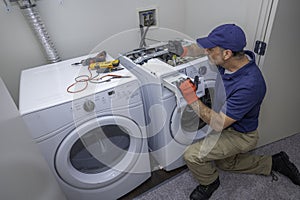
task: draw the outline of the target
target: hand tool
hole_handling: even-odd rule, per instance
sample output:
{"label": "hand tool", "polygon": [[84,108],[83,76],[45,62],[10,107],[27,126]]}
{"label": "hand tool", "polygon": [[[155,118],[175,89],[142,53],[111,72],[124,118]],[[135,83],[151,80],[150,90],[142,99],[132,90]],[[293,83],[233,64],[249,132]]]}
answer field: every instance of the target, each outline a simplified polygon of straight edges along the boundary
{"label": "hand tool", "polygon": [[[131,76],[118,75],[112,74],[107,74],[99,78],[95,79],[88,80],[90,81],[88,82],[95,83],[99,83],[108,82],[112,80],[112,79],[119,78],[130,78]],[[109,78],[104,80],[102,79],[106,77],[111,77]]]}
{"label": "hand tool", "polygon": [[118,59],[114,59],[116,60],[102,62],[98,62],[92,63],[89,65],[89,69],[93,70],[97,69],[95,70],[103,68],[105,69],[109,68],[107,69],[113,69],[113,68],[118,66],[120,62]]}
{"label": "hand tool", "polygon": [[103,52],[98,53],[96,56],[87,58],[87,59],[82,60],[79,62],[71,64],[73,65],[81,65],[85,66],[89,65],[93,63],[99,62],[103,62],[106,61],[106,51],[101,51]]}

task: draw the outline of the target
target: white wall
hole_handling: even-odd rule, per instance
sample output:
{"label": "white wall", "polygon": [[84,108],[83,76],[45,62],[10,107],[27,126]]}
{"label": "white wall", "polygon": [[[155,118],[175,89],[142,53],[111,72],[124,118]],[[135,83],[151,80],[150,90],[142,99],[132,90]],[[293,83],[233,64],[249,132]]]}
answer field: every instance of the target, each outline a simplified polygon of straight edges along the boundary
{"label": "white wall", "polygon": [[205,36],[214,28],[218,25],[226,23],[234,23],[242,27],[246,34],[247,40],[247,49],[253,49],[253,45],[255,41],[256,32],[258,23],[260,19],[261,8],[264,1],[266,2],[268,0],[253,0],[249,1],[243,0],[228,0],[224,1],[216,0],[188,0],[186,4],[186,18],[185,27],[186,33],[195,39],[199,37]]}
{"label": "white wall", "polygon": [[64,194],[61,190],[57,182],[46,161],[42,156],[37,146],[32,140],[30,133],[20,115],[17,108],[8,92],[0,76],[0,108],[1,112],[0,119],[0,128],[1,132],[0,137],[0,185],[0,199],[9,199],[48,200],[67,200]]}
{"label": "white wall", "polygon": [[[159,15],[158,18],[159,26],[177,30],[182,32],[184,28],[184,13],[185,1],[179,0],[166,0],[162,1],[156,0],[111,0],[107,1],[101,0],[91,0],[87,1],[77,0],[63,0],[61,5],[59,0],[38,0],[37,4],[40,14],[55,45],[62,59],[66,59],[87,54],[96,47],[99,43],[113,35],[128,30],[138,28],[137,9],[157,6]],[[4,3],[0,2],[0,30],[1,34],[0,41],[0,74],[7,86],[15,102],[18,104],[19,82],[20,73],[22,69],[28,68],[45,64],[47,62],[35,37],[17,5],[13,4],[10,12],[5,11]],[[122,47],[124,49],[126,45],[117,43],[118,40],[110,46],[117,49]],[[128,44],[136,38],[124,38]],[[149,34],[154,31],[150,29]]]}

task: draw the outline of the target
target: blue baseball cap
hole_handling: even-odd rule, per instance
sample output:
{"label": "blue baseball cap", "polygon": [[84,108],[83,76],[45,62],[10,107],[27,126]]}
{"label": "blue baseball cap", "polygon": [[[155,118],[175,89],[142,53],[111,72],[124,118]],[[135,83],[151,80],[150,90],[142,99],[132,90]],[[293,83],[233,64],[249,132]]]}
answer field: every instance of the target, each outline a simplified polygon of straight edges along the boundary
{"label": "blue baseball cap", "polygon": [[230,49],[230,50],[235,52],[242,51],[246,45],[246,38],[245,34],[242,29],[238,26],[234,24],[225,24],[217,27],[211,31],[207,37],[199,38],[196,40],[199,46],[203,47],[204,48],[212,48],[218,46],[225,49]]}

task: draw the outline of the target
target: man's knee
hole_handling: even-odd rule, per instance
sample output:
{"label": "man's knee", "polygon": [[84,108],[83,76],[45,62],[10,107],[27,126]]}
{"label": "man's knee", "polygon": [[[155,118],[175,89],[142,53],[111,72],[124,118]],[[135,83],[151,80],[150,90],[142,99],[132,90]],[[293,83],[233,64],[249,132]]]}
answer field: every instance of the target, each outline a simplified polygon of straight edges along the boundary
{"label": "man's knee", "polygon": [[196,151],[192,148],[187,148],[185,152],[184,153],[183,157],[186,162],[191,163],[196,162],[194,161],[199,160],[198,155],[197,157],[197,152],[194,152]]}

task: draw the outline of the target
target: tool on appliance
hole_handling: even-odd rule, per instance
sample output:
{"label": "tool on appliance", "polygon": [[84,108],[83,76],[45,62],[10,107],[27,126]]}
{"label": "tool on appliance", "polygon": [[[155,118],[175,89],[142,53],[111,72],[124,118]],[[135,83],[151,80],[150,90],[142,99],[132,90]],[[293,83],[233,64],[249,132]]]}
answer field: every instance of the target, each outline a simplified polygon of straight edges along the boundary
{"label": "tool on appliance", "polygon": [[[120,75],[112,74],[107,74],[103,76],[96,79],[93,79],[89,80],[89,82],[94,83],[99,83],[108,82],[112,80],[112,79],[121,78],[130,78],[131,76]],[[108,79],[104,79],[107,77],[109,77]]]}
{"label": "tool on appliance", "polygon": [[119,66],[120,61],[117,59],[110,61],[98,62],[92,63],[89,65],[89,69],[93,70],[97,69],[96,70],[103,68],[101,69],[113,69],[115,67]]}
{"label": "tool on appliance", "polygon": [[98,53],[96,56],[87,58],[86,59],[79,61],[81,62],[74,63],[71,65],[80,65],[87,66],[93,63],[99,62],[103,62],[106,61],[106,51],[101,51],[103,52]]}

